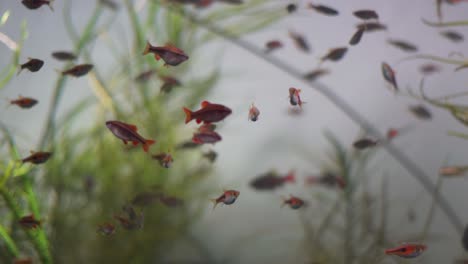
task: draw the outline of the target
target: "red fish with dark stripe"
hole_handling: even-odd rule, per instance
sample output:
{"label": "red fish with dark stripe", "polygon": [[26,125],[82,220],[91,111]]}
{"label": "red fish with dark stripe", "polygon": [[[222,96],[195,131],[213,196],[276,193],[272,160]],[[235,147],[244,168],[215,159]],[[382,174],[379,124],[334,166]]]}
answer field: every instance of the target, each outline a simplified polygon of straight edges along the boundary
{"label": "red fish with dark stripe", "polygon": [[127,124],[123,122],[117,121],[106,121],[106,125],[113,134],[118,138],[122,140],[126,145],[129,140],[135,146],[141,143],[145,152],[148,152],[150,146],[156,142],[155,140],[143,138],[140,134],[137,133],[137,128],[135,125]]}
{"label": "red fish with dark stripe", "polygon": [[205,123],[209,123],[222,121],[225,118],[232,113],[231,109],[223,105],[219,104],[213,104],[207,101],[203,101],[201,104],[201,109],[194,112],[184,107],[183,110],[186,115],[185,124],[189,123],[191,120],[195,119],[197,123],[201,123],[202,121]]}

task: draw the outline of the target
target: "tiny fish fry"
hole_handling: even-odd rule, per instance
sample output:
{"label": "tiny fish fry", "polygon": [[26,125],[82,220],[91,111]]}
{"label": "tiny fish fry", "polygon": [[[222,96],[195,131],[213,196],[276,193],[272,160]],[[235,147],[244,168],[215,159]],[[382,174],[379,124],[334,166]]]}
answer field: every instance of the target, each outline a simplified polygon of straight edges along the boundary
{"label": "tiny fish fry", "polygon": [[21,160],[24,164],[25,163],[29,162],[33,164],[40,164],[44,163],[51,157],[53,153],[51,152],[38,152],[30,151],[31,155]]}
{"label": "tiny fish fry", "polygon": [[10,100],[10,104],[19,106],[21,108],[25,109],[29,109],[31,108],[38,103],[38,100],[28,97],[24,97],[20,95],[18,99]]}
{"label": "tiny fish fry", "polygon": [[184,53],[184,51],[176,47],[171,44],[165,44],[167,45],[161,47],[153,46],[147,41],[146,46],[143,52],[143,55],[150,54],[148,53],[153,53],[156,60],[158,60],[162,59],[165,63],[165,65],[176,66],[184,62],[189,59],[189,56]]}
{"label": "tiny fish fry", "polygon": [[404,243],[404,244],[398,247],[387,249],[385,250],[385,254],[390,255],[396,255],[403,258],[413,258],[417,257],[423,253],[427,248],[427,246],[422,244],[421,244]]}
{"label": "tiny fish fry", "polygon": [[210,200],[214,203],[213,207],[213,211],[216,208],[217,204],[222,203],[228,205],[230,205],[234,203],[238,197],[240,193],[239,191],[233,190],[224,190],[223,194],[218,197],[219,198],[212,199]]}
{"label": "tiny fish fry", "polygon": [[300,198],[296,197],[292,195],[291,194],[289,199],[282,197],[283,201],[282,205],[280,206],[282,207],[285,205],[289,205],[290,208],[295,210],[300,208],[305,205],[305,202]]}

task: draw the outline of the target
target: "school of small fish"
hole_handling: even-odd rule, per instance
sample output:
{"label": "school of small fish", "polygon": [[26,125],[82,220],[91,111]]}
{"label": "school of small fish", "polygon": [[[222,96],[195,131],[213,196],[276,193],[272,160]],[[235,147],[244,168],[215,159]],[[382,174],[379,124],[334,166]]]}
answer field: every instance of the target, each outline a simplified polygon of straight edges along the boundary
{"label": "school of small fish", "polygon": [[[206,100],[201,102],[200,109],[192,110],[186,107],[181,107],[186,119],[179,121],[187,124],[194,120],[199,126],[190,139],[177,145],[175,152],[198,147],[203,144],[213,144],[222,141],[222,135],[217,132],[215,123],[223,121],[232,114],[232,110],[223,104],[210,102]],[[143,208],[158,202],[170,208],[174,208],[185,205],[183,200],[155,188],[138,194],[117,213],[112,217],[122,228],[128,230],[138,230],[143,228],[144,220]],[[151,146],[158,141],[143,137],[138,131],[138,127],[129,120],[109,120],[104,124],[115,137],[126,145],[130,142],[134,146],[141,145],[144,152],[149,152]],[[156,61],[162,60],[165,66],[177,67],[183,63],[189,63],[189,56],[180,48],[168,43],[161,45],[154,45],[147,41],[145,47],[141,47],[143,56],[151,53]],[[378,11],[367,9],[360,9],[350,13],[361,22],[347,43],[351,46],[357,46],[366,34],[387,29],[386,25],[380,23]],[[297,176],[294,169],[284,174],[272,170],[259,175],[250,181],[249,186],[256,191],[273,191],[281,188],[286,184],[295,184]],[[320,67],[325,62],[341,62],[351,50],[346,46],[336,46],[318,59],[318,67],[302,76],[305,80],[314,81],[323,76],[331,74],[330,70]],[[331,189],[345,190],[348,186],[342,176],[327,172],[305,177],[304,185],[321,185]],[[366,151],[401,136],[402,128],[388,128],[386,139],[378,139],[364,136],[356,140],[352,145],[357,151]],[[383,254],[415,259],[427,250],[427,245],[420,243],[405,243],[385,250]],[[151,68],[134,78],[135,82],[146,82],[155,75],[162,81],[161,92],[168,93],[174,88],[183,84],[175,76],[161,75]],[[238,5],[244,4],[242,0],[166,0],[169,4],[184,5],[192,5],[198,8],[206,8],[215,3]],[[382,61],[380,66],[383,80],[395,94],[400,91],[397,81],[397,73],[388,62]],[[240,191],[230,189],[224,191],[216,198],[211,199],[214,211],[218,204],[233,205],[239,197]],[[305,53],[310,53],[312,49],[305,35],[289,29],[288,35],[298,50]],[[94,64],[76,64],[59,74],[72,77],[83,77],[93,70]],[[36,165],[43,164],[53,157],[53,153],[44,151],[31,152],[30,156],[22,158],[21,162]],[[343,13],[333,7],[314,3],[309,2],[305,8],[322,15],[334,17]],[[468,166],[454,165],[441,167],[438,173],[445,177],[463,177],[468,170]],[[303,109],[305,103],[301,97],[302,89],[289,87],[288,93],[289,103],[297,112]],[[418,48],[414,43],[398,38],[388,38],[388,44],[405,52],[418,52]],[[149,154],[162,168],[170,169],[175,161],[169,151]],[[45,63],[42,59],[29,58],[26,62],[19,65],[18,74],[25,69],[32,73],[40,72]],[[407,106],[409,110],[417,119],[430,120],[432,115],[428,108],[421,104]],[[280,207],[287,206],[295,210],[303,208],[308,203],[301,198],[292,195],[284,197]],[[42,228],[42,220],[37,219],[31,214],[21,217],[17,224],[26,229]],[[39,102],[35,98],[20,96],[16,99],[9,100],[10,105],[15,105],[23,109],[31,109]],[[97,233],[107,237],[115,234],[118,226],[110,220],[97,225]],[[286,42],[280,39],[271,39],[263,45],[266,56],[284,47]],[[22,0],[21,2],[26,8],[34,10],[46,5],[53,11],[53,1],[33,0]],[[71,51],[55,51],[50,54],[55,59],[61,61],[73,61],[79,58]],[[464,41],[464,36],[453,30],[440,31],[440,35],[448,40],[456,43]],[[261,111],[252,102],[246,116],[249,121],[259,123]],[[436,74],[442,70],[439,65],[427,63],[421,66],[419,70],[424,75]],[[217,152],[211,150],[202,154],[209,162],[215,162],[218,156]],[[294,14],[300,9],[295,3],[289,3],[284,5],[287,13]],[[116,2],[109,0],[99,0],[103,5],[116,11],[119,7]],[[439,8],[443,3],[455,5],[463,0],[442,1],[438,0],[437,10],[439,17],[443,17]],[[462,245],[468,251],[468,227],[462,238]],[[91,176],[84,182],[87,189],[91,190],[94,185]],[[17,259],[14,263],[31,263],[31,259]]]}

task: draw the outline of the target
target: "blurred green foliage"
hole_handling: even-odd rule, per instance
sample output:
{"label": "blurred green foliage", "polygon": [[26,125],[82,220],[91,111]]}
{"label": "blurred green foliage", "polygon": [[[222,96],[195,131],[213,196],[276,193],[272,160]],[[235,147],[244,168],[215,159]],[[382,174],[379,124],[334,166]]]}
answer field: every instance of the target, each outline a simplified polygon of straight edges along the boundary
{"label": "blurred green foliage", "polygon": [[[208,92],[215,87],[220,75],[216,68],[202,76],[194,70],[206,61],[198,61],[194,55],[211,39],[210,35],[183,17],[184,10],[192,8],[149,0],[142,11],[137,11],[133,1],[125,0],[120,11],[127,13],[133,40],[114,39],[112,32],[117,13],[106,14],[106,7],[98,0],[83,29],[76,28],[72,21],[72,1],[68,0],[64,9],[64,23],[75,46],[74,52],[86,62],[96,65],[87,77],[95,96],[83,99],[62,116],[57,111],[68,77],[58,75],[38,150],[55,152],[46,164],[36,166],[21,164],[14,137],[3,123],[0,158],[0,189],[4,203],[0,203],[0,211],[4,217],[0,220],[0,250],[11,254],[0,254],[0,262],[9,264],[14,257],[25,256],[40,259],[42,263],[157,263],[165,256],[176,240],[186,236],[205,208],[209,194],[215,186],[214,179],[209,178],[211,167],[209,162],[204,160],[199,149],[176,151],[176,145],[191,138],[190,131],[184,130],[182,106],[193,107],[205,98]],[[144,225],[142,230],[125,230],[118,225],[116,234],[107,238],[96,233],[98,225],[112,220],[135,195],[155,188],[185,201],[184,206],[171,208],[159,203],[144,209]],[[267,6],[268,0],[254,0],[241,7],[219,6],[199,13],[214,22],[229,25],[238,36],[264,28],[280,18],[285,12],[264,12],[256,16],[239,19],[240,12],[245,8],[261,8]],[[139,147],[126,146],[106,129],[105,121],[113,119],[137,125],[141,135],[158,141],[150,150],[151,154],[170,151],[175,159],[172,169],[163,168]],[[141,56],[146,40],[162,45],[169,42],[182,49],[192,58],[179,67],[166,68],[152,56]],[[155,77],[145,82],[136,82],[135,77],[145,70],[156,70],[157,76],[174,75],[181,80],[182,86],[176,87],[169,93],[160,93],[161,80]],[[113,55],[116,63],[111,71],[105,70],[103,65],[93,59],[92,46],[98,42],[104,43]],[[30,212],[43,221],[43,227],[24,233],[16,222]],[[14,51],[14,59],[10,66],[2,71],[0,87],[4,87],[17,69],[20,48]],[[69,62],[64,69],[73,65]],[[132,47],[127,48],[129,40]]]}

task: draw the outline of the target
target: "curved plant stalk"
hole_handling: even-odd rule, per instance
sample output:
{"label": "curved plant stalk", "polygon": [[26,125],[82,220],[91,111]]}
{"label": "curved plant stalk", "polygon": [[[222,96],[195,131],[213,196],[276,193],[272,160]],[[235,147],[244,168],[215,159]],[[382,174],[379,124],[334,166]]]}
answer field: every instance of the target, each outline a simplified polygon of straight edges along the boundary
{"label": "curved plant stalk", "polygon": [[[41,138],[39,145],[39,149],[43,149],[45,147],[49,140],[54,138],[55,128],[55,119],[57,111],[58,106],[66,83],[67,77],[61,74],[57,79],[54,90],[51,104],[49,110],[47,120]],[[77,42],[74,52],[75,56],[79,56],[85,47],[90,41],[93,37],[93,33],[97,24],[99,18],[102,12],[102,8],[100,4],[97,4],[81,36]],[[74,64],[70,62],[63,68],[65,69],[70,67]]]}
{"label": "curved plant stalk", "polygon": [[[10,63],[10,66],[5,68],[0,74],[0,89],[1,89],[6,86],[9,82],[15,75],[15,73],[17,73],[19,62],[21,52],[21,48],[26,38],[28,37],[27,24],[24,20],[21,25],[21,35],[20,39],[18,43],[15,42],[13,46],[11,45],[10,49],[11,48],[16,48],[14,49],[13,50],[13,54],[12,63]],[[0,32],[0,34],[4,34],[2,33]],[[5,37],[9,38],[5,35]]]}
{"label": "curved plant stalk", "polygon": [[[193,23],[198,25],[221,37],[254,55],[258,58],[269,63],[273,66],[296,79],[304,81],[310,87],[324,96],[353,121],[360,126],[369,134],[377,138],[385,138],[373,125],[352,107],[349,103],[345,101],[337,94],[333,90],[321,83],[304,79],[303,74],[298,70],[289,66],[281,60],[271,56],[265,55],[262,50],[248,42],[234,36],[222,29],[218,27],[211,21],[199,18],[187,11],[182,11],[168,7],[172,12],[178,12],[187,19]],[[454,228],[459,232],[463,232],[464,225],[455,211],[443,195],[436,192],[436,186],[419,166],[412,161],[409,157],[398,149],[391,142],[383,145],[383,148],[422,185],[427,192],[434,196],[438,204]]]}
{"label": "curved plant stalk", "polygon": [[409,56],[402,59],[397,62],[396,64],[398,64],[404,61],[418,59],[425,59],[440,62],[442,63],[456,65],[461,66],[466,65],[468,64],[468,60],[458,60],[447,58],[431,55],[425,54],[421,54],[419,55]]}
{"label": "curved plant stalk", "polygon": [[433,27],[446,27],[463,26],[468,26],[468,20],[455,21],[447,22],[432,22],[422,18],[422,22],[427,25]]}
{"label": "curved plant stalk", "polygon": [[12,256],[17,257],[19,256],[19,251],[15,243],[11,237],[8,233],[6,229],[0,224],[0,238],[3,239],[7,249]]}

